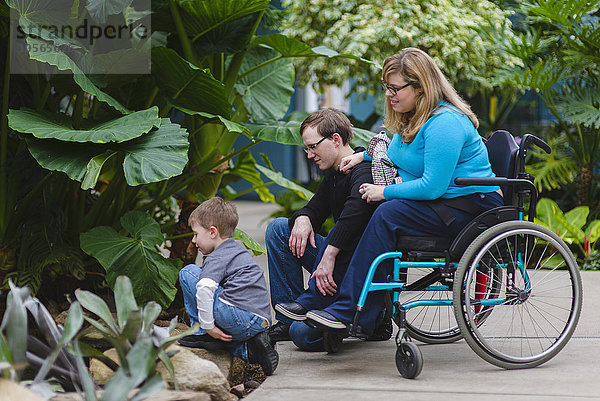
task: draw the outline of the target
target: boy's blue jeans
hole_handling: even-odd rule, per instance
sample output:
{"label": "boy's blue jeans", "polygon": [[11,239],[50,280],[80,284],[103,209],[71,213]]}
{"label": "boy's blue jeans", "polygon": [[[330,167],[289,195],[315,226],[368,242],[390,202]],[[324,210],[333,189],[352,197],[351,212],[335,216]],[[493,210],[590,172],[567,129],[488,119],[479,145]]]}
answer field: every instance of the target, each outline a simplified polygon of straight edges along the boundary
{"label": "boy's blue jeans", "polygon": [[[265,330],[268,326],[263,318],[240,308],[224,303],[219,299],[219,295],[222,290],[220,286],[215,293],[213,307],[213,312],[215,323],[222,331],[232,336],[233,340],[229,343],[224,343],[233,355],[248,362],[248,354],[246,341],[261,332]],[[180,282],[184,298],[184,304],[186,311],[190,317],[191,325],[198,323],[198,313],[196,295],[196,285],[200,279],[200,275],[202,271],[200,267],[194,264],[189,264],[180,270],[179,275]],[[205,330],[201,329],[195,334],[206,334]]]}

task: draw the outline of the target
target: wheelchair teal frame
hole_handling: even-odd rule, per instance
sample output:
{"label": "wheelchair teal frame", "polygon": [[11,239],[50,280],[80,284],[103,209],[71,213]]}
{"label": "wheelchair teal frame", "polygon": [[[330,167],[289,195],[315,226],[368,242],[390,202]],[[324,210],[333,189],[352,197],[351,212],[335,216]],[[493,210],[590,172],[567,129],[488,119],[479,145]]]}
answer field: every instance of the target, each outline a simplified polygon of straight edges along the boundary
{"label": "wheelchair teal frame", "polygon": [[[515,188],[517,219],[493,225],[480,234],[471,242],[458,262],[439,256],[432,259],[444,261],[402,261],[403,251],[386,252],[376,257],[369,267],[357,305],[355,317],[348,329],[350,336],[362,336],[358,322],[369,293],[373,291],[390,291],[393,308],[390,312],[399,328],[396,337],[396,365],[402,377],[413,378],[419,375],[423,364],[421,352],[412,342],[406,331],[406,312],[416,307],[453,307],[460,334],[445,342],[451,342],[463,336],[471,348],[486,361],[507,369],[534,367],[549,360],[559,352],[570,339],[580,315],[582,296],[581,280],[575,259],[565,243],[555,234],[546,228],[533,223],[537,194],[532,177],[524,173],[524,162],[528,145],[534,143],[550,153],[550,147],[538,138],[526,134],[515,157],[520,159],[515,178],[498,177],[491,179],[457,178],[455,183],[467,185],[507,185]],[[543,301],[550,304],[561,302],[557,298],[565,298],[564,305],[560,305],[566,316],[544,328],[544,321],[530,323],[522,328],[527,342],[521,346],[533,348],[534,338],[540,343],[539,350],[532,350],[529,356],[518,350],[518,344],[513,347],[506,347],[495,337],[504,338],[507,344],[517,343],[519,335],[508,332],[502,323],[502,315],[491,317],[499,307],[504,311],[512,307],[524,308],[526,313],[544,315],[540,307],[527,309],[529,304],[545,296],[543,291],[535,293],[529,270],[537,276],[541,288],[545,281],[560,280],[566,290],[554,299],[550,297]],[[400,294],[409,288],[408,282],[402,282],[400,270],[412,268],[440,269],[440,276],[452,283],[429,284],[414,291],[427,292],[453,291],[453,299],[421,299],[400,304]],[[381,263],[393,258],[393,267],[387,282],[372,282],[374,275]],[[476,277],[480,270],[495,287],[493,292],[482,294],[486,297],[478,299]],[[533,257],[539,244],[548,243],[536,265]],[[524,196],[530,196],[529,221],[524,220]],[[539,264],[543,260],[556,262],[556,266],[546,272],[546,266]],[[547,248],[556,249],[555,253],[542,260]],[[551,286],[546,292],[557,290]],[[552,275],[552,280],[545,278]]]}

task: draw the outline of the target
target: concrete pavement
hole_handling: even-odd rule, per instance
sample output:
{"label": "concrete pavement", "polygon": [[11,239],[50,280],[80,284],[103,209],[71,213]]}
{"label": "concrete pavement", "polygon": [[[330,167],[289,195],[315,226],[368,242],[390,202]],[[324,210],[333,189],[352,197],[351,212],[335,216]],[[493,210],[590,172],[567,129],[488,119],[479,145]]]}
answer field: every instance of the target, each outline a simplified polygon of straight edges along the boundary
{"label": "concrete pavement", "polygon": [[[421,400],[479,400],[483,401],[514,400],[600,400],[600,272],[582,272],[584,295],[583,309],[575,334],[565,348],[554,358],[545,364],[536,368],[523,370],[504,370],[489,364],[475,354],[463,340],[448,345],[429,345],[416,342],[423,354],[424,362],[423,371],[417,379],[409,380],[401,378],[395,367],[395,344],[393,340],[382,342],[365,342],[354,339],[344,340],[341,351],[336,354],[302,352],[289,342],[278,343],[280,362],[274,375],[270,377],[256,390],[247,397],[247,401],[294,400]],[[257,202],[236,202],[240,216],[240,228],[264,244],[264,232],[267,222],[263,219],[278,208],[272,205],[264,205]],[[266,259],[264,255],[255,259],[266,269]]]}

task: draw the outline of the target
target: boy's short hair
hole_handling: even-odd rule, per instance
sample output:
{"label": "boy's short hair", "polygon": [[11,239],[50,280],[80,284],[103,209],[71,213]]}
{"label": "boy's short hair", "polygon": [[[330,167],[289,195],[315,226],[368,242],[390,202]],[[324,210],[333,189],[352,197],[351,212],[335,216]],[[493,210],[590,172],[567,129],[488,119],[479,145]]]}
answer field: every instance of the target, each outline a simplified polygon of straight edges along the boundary
{"label": "boy's short hair", "polygon": [[316,127],[317,131],[323,138],[331,135],[337,132],[340,136],[344,145],[351,141],[353,137],[352,125],[349,119],[340,111],[330,108],[323,108],[312,113],[301,123],[300,132],[301,137],[306,127]]}
{"label": "boy's short hair", "polygon": [[237,210],[234,204],[219,197],[214,197],[200,204],[189,216],[188,223],[191,227],[192,223],[196,223],[207,229],[214,225],[219,231],[220,238],[227,238],[232,237],[239,220]]}

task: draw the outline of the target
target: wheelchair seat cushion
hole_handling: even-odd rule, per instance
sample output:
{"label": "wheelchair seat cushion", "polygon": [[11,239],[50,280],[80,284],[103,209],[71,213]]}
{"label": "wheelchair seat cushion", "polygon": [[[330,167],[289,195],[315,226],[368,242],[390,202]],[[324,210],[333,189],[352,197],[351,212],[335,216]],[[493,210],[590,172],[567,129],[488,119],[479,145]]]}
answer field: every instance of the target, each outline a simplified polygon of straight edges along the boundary
{"label": "wheelchair seat cushion", "polygon": [[436,252],[447,250],[452,243],[453,239],[449,237],[409,236],[399,236],[396,242],[396,249],[399,251],[413,251]]}

